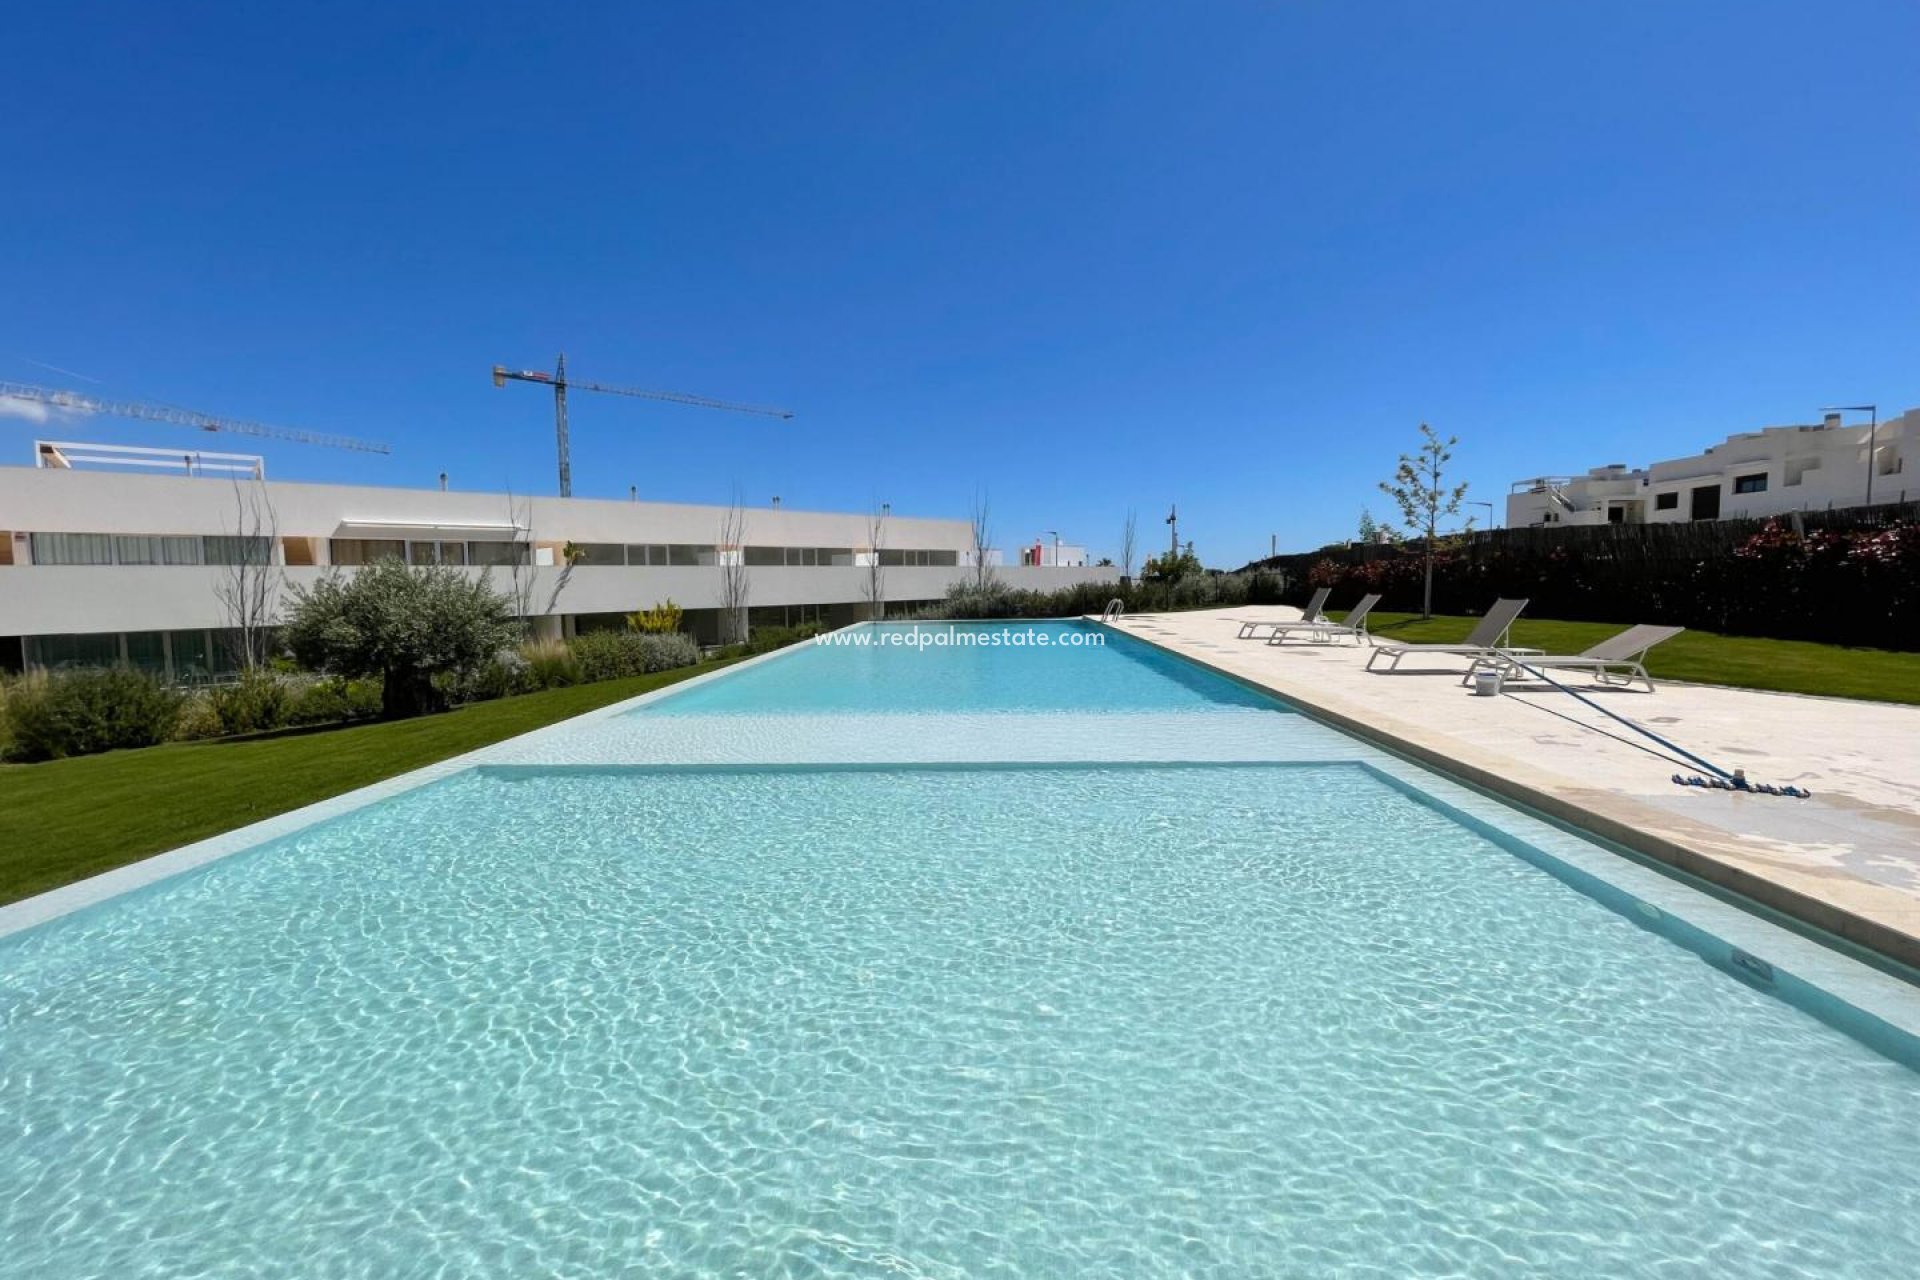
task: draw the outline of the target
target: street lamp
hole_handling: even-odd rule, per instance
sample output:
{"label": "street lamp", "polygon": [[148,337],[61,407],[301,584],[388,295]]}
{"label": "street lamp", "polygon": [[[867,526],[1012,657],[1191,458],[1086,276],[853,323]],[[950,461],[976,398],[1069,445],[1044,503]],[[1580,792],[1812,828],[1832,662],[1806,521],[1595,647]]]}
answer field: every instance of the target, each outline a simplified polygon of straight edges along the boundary
{"label": "street lamp", "polygon": [[1471,500],[1467,500],[1465,505],[1481,506],[1487,509],[1488,513],[1488,528],[1496,527],[1494,524],[1494,511],[1493,504],[1489,501]]}
{"label": "street lamp", "polygon": [[1869,445],[1867,452],[1866,479],[1866,505],[1871,507],[1875,457],[1877,446],[1877,405],[1857,405],[1853,406],[1830,406],[1822,409],[1822,413],[1867,412],[1871,414]]}
{"label": "street lamp", "polygon": [[1056,529],[1047,531],[1053,542],[1053,554],[1052,567],[1059,567],[1059,558],[1060,536]]}

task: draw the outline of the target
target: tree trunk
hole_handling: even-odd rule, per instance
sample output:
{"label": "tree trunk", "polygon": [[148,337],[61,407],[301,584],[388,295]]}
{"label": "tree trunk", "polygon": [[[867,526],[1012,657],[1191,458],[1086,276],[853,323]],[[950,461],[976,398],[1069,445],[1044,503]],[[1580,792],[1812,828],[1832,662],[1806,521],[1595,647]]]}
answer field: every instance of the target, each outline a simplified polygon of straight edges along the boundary
{"label": "tree trunk", "polygon": [[1432,615],[1433,555],[1429,538],[1429,545],[1425,552],[1424,563],[1423,618],[1430,619]]}
{"label": "tree trunk", "polygon": [[438,705],[438,692],[433,686],[430,674],[417,668],[390,668],[383,672],[382,697],[382,717],[389,720],[402,719],[421,715],[436,709]]}

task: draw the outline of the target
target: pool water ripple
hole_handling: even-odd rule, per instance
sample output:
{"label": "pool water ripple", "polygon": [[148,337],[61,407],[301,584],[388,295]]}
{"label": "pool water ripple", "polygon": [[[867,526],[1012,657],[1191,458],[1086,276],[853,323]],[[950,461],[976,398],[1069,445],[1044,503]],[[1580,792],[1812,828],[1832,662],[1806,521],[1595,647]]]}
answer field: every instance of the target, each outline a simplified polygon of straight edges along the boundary
{"label": "pool water ripple", "polygon": [[462,775],[0,944],[0,1271],[44,1275],[902,1274],[906,1275],[1435,1274],[1890,1276],[1920,1271],[1919,1077],[1565,887],[1508,851],[1355,766]]}

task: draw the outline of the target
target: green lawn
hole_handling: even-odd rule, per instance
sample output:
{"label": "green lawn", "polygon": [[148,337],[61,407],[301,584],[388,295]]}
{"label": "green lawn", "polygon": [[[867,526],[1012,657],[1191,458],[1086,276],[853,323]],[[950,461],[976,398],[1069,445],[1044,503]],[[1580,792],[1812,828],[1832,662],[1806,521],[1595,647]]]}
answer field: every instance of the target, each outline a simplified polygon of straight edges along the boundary
{"label": "green lawn", "polygon": [[[1766,690],[1920,704],[1920,654],[1748,637],[1728,636],[1690,630],[1653,649],[1646,664],[1652,677]],[[1625,624],[1531,620],[1523,616],[1513,627],[1512,643],[1556,653],[1574,654],[1624,628]],[[1444,642],[1464,639],[1476,620],[1468,617],[1439,616],[1423,621],[1413,614],[1375,613],[1370,616],[1370,630],[1378,637],[1413,642]]]}
{"label": "green lawn", "polygon": [[274,737],[182,743],[37,764],[0,766],[0,902],[11,901],[414,769],[727,665],[710,661],[698,667],[513,697],[413,720],[369,724]]}

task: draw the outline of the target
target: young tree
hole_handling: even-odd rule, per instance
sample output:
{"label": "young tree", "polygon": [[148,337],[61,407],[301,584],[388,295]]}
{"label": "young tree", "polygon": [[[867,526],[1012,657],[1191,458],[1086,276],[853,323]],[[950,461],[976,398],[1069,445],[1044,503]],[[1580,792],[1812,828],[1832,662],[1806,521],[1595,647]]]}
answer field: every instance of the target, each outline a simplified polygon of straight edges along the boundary
{"label": "young tree", "polygon": [[534,615],[533,602],[536,581],[532,561],[531,501],[520,503],[510,488],[506,494],[510,529],[517,547],[509,563],[510,599],[514,615],[523,629],[529,626]]}
{"label": "young tree", "polygon": [[995,578],[989,561],[991,550],[990,507],[985,491],[976,494],[973,506],[970,529],[974,570],[974,587],[976,591],[985,591]]}
{"label": "young tree", "polygon": [[1120,565],[1123,579],[1131,579],[1136,551],[1136,514],[1133,508],[1129,508],[1126,513],[1120,545]]}
{"label": "young tree", "polygon": [[869,608],[869,617],[878,620],[885,616],[885,577],[881,557],[885,545],[886,527],[886,514],[884,510],[873,512],[868,518],[869,552],[865,593]]}
{"label": "young tree", "polygon": [[1450,488],[1444,482],[1445,469],[1458,438],[1451,435],[1443,441],[1425,422],[1420,425],[1422,441],[1414,455],[1401,454],[1393,482],[1381,482],[1379,488],[1396,502],[1408,531],[1421,537],[1424,562],[1423,617],[1432,617],[1433,562],[1440,519],[1457,513],[1468,486],[1465,482]]}
{"label": "young tree", "polygon": [[715,557],[721,573],[721,604],[720,639],[723,644],[737,643],[748,639],[747,615],[750,583],[744,557],[746,534],[746,515],[737,490],[723,513],[717,539]]}
{"label": "young tree", "polygon": [[382,715],[393,720],[435,709],[441,702],[431,680],[437,673],[470,670],[520,638],[512,600],[494,590],[488,574],[474,580],[455,568],[437,565],[410,567],[395,557],[358,569],[350,578],[332,571],[309,590],[297,585],[284,637],[298,661],[312,669],[345,676],[379,675],[383,681]]}
{"label": "young tree", "polygon": [[274,563],[274,551],[278,544],[277,514],[263,483],[257,482],[244,488],[236,478],[234,485],[235,515],[232,534],[215,544],[223,549],[214,591],[225,615],[234,657],[242,668],[250,673],[264,665],[285,577],[282,568]]}
{"label": "young tree", "polygon": [[1359,519],[1357,527],[1357,539],[1364,544],[1370,544],[1378,541],[1380,529],[1378,524],[1371,514],[1370,509],[1363,507]]}

